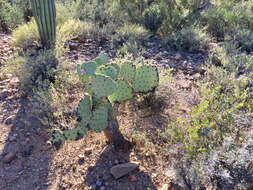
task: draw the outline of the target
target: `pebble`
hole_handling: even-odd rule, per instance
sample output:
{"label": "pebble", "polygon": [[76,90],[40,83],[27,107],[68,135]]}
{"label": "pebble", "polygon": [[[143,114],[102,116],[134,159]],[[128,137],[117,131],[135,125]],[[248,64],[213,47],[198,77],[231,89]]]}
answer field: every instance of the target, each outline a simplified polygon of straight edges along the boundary
{"label": "pebble", "polygon": [[16,140],[17,138],[17,134],[13,134],[12,136],[9,136],[9,141],[12,142]]}
{"label": "pebble", "polygon": [[96,186],[98,187],[102,186],[103,180],[102,179],[98,179],[96,182]]}
{"label": "pebble", "polygon": [[15,159],[16,158],[16,154],[13,152],[9,152],[8,154],[4,156],[3,161],[5,163],[9,163]]}
{"label": "pebble", "polygon": [[117,179],[125,175],[126,175],[137,168],[138,166],[138,164],[136,163],[123,163],[125,164],[120,164],[112,167],[110,170],[111,173],[115,179]]}

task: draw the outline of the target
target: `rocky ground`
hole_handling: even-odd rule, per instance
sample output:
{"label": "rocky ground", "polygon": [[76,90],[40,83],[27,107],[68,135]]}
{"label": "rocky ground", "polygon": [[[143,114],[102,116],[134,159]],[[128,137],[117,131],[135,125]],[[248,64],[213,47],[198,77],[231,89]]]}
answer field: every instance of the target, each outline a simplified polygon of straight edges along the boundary
{"label": "rocky ground", "polygon": [[[173,185],[173,173],[168,168],[167,161],[170,159],[168,155],[164,155],[155,148],[153,152],[142,148],[143,139],[138,141],[132,137],[137,127],[139,131],[145,132],[152,143],[158,145],[163,142],[157,136],[155,131],[158,128],[162,129],[166,127],[166,120],[163,115],[169,115],[168,109],[178,103],[182,105],[179,114],[183,114],[189,111],[192,105],[196,104],[200,98],[195,83],[199,76],[205,72],[201,67],[207,56],[202,54],[192,55],[181,52],[169,52],[161,47],[158,47],[155,39],[153,39],[147,51],[143,53],[143,57],[156,63],[160,69],[169,67],[173,67],[173,79],[168,87],[173,93],[175,98],[168,103],[168,106],[162,114],[154,113],[150,107],[143,107],[138,109],[133,113],[131,106],[126,104],[120,108],[120,114],[118,118],[122,133],[131,141],[136,145],[130,152],[116,152],[113,146],[106,144],[103,134],[90,133],[81,140],[68,142],[59,150],[57,150],[47,142],[51,136],[47,129],[48,126],[43,126],[38,119],[30,116],[26,112],[27,99],[20,92],[19,87],[20,83],[18,79],[9,74],[1,78],[0,83],[0,185],[0,189],[7,190],[18,190],[75,189],[124,190],[162,189],[166,190],[179,189]],[[85,42],[71,41],[69,54],[64,57],[74,64],[88,60],[95,57],[102,50],[106,47],[106,42],[99,44],[90,40]],[[5,34],[0,34],[0,69],[2,63],[13,55],[14,49],[11,45],[11,37]],[[122,177],[117,178],[125,169],[127,174]],[[112,59],[115,55],[114,52],[107,52]],[[145,148],[153,148],[145,145]],[[130,165],[126,163],[135,163]]]}

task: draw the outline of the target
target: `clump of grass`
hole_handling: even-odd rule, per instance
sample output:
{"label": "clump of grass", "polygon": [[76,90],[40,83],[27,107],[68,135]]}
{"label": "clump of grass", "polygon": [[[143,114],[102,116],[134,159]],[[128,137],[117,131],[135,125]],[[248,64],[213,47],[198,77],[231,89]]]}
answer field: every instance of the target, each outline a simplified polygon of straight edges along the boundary
{"label": "clump of grass", "polygon": [[117,29],[115,34],[112,38],[112,42],[114,47],[117,48],[121,47],[119,48],[121,49],[117,52],[122,55],[126,55],[128,53],[134,54],[136,58],[139,55],[135,54],[138,53],[142,48],[142,47],[148,39],[150,35],[149,32],[142,27],[135,24],[125,24]]}
{"label": "clump of grass", "polygon": [[181,50],[192,53],[196,53],[207,50],[208,48],[208,42],[210,42],[211,41],[209,36],[202,30],[198,28],[199,29],[191,27],[193,26],[183,27],[182,29],[171,34],[167,37],[164,37],[164,41],[163,43],[170,49],[177,50]]}
{"label": "clump of grass", "polygon": [[39,34],[36,23],[34,19],[31,20],[31,21],[26,24],[21,25],[16,29],[14,30],[12,35],[14,39],[13,43],[16,48],[20,51],[26,51],[35,47],[39,45],[39,38],[40,40]]}

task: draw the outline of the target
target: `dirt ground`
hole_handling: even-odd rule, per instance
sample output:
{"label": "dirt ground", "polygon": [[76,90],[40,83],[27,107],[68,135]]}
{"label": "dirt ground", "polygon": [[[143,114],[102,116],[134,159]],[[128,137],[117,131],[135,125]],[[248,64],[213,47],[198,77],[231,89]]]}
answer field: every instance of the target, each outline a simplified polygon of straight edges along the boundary
{"label": "dirt ground", "polygon": [[[48,126],[43,126],[39,119],[29,116],[26,112],[27,99],[23,96],[19,89],[20,81],[11,75],[5,76],[0,82],[0,190],[53,190],[57,189],[62,190],[73,189],[126,190],[139,190],[174,189],[171,184],[172,180],[169,170],[168,165],[170,158],[169,154],[162,149],[163,140],[158,133],[158,129],[163,130],[167,127],[166,117],[172,117],[169,112],[169,109],[178,104],[182,105],[179,114],[183,115],[189,111],[192,105],[197,104],[199,96],[195,83],[199,75],[205,71],[199,67],[204,61],[205,55],[191,55],[175,52],[168,52],[165,50],[157,48],[154,41],[153,46],[148,49],[143,55],[147,60],[151,60],[157,64],[160,69],[170,66],[174,69],[172,81],[168,86],[174,98],[169,100],[166,104],[165,109],[160,113],[155,111],[152,107],[146,106],[140,106],[134,109],[132,105],[127,103],[121,106],[118,118],[121,131],[127,139],[134,143],[134,148],[129,152],[116,152],[112,145],[107,145],[103,133],[99,134],[90,132],[83,138],[77,141],[67,141],[61,149],[57,150],[52,146],[48,142],[50,135],[48,131]],[[77,48],[65,56],[74,64],[93,58],[97,55],[96,51],[104,48],[97,48],[98,44],[88,41],[87,43],[77,44]],[[115,165],[128,162],[137,162],[139,166],[138,169],[119,179],[114,179],[110,174],[110,168]],[[10,44],[12,38],[5,34],[0,34],[0,67],[4,60],[13,55],[14,49]],[[12,157],[8,163],[4,160],[6,156],[12,154]],[[86,47],[86,51],[83,51],[83,47]],[[145,137],[141,135],[145,133]],[[113,58],[113,51],[111,55]],[[151,143],[144,143],[147,141]]]}

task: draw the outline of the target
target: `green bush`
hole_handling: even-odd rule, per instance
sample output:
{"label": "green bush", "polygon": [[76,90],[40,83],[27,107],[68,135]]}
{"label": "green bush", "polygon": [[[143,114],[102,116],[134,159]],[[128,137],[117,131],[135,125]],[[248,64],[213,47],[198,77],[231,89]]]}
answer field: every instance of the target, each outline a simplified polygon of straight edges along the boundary
{"label": "green bush", "polygon": [[26,24],[21,25],[16,29],[14,30],[12,35],[13,35],[14,40],[13,43],[16,48],[18,48],[18,50],[23,50],[25,51],[33,48],[39,45],[40,41],[39,33],[37,27],[36,23],[34,19],[31,20],[31,21]]}
{"label": "green bush", "polygon": [[1,1],[0,4],[0,31],[10,31],[17,27],[18,25],[23,23],[24,21],[23,13],[19,6],[15,4],[11,3],[7,1]]}
{"label": "green bush", "polygon": [[164,15],[162,13],[159,5],[157,4],[153,4],[147,8],[143,13],[143,20],[144,26],[148,29],[153,32],[155,32],[159,29],[162,24],[164,19]]}
{"label": "green bush", "polygon": [[246,122],[243,126],[239,121],[248,121],[253,108],[253,81],[252,74],[251,74],[253,67],[253,56],[246,55],[241,53],[232,46],[227,45],[218,49],[216,53],[222,64],[218,67],[212,65],[207,67],[207,70],[203,79],[199,83],[201,98],[200,103],[194,107],[187,118],[179,117],[175,120],[169,120],[169,124],[167,130],[162,135],[168,138],[168,142],[175,144],[180,143],[184,144],[185,149],[189,156],[194,157],[199,154],[204,152],[208,152],[218,146],[222,145],[225,137],[232,135],[236,136],[238,140],[242,137],[243,131],[247,131],[250,126],[250,122]]}
{"label": "green bush", "polygon": [[234,0],[232,1],[226,0],[221,3],[217,3],[211,7],[201,15],[200,20],[200,24],[205,27],[206,27],[208,32],[215,37],[218,41],[223,40],[227,37],[231,35],[236,27],[239,27],[252,30],[253,26],[252,17],[252,10],[253,5],[252,1],[247,1],[239,2]]}
{"label": "green bush", "polygon": [[205,32],[200,29],[198,29],[191,27],[184,27],[184,28],[178,31],[173,33],[168,37],[164,37],[163,42],[166,46],[173,50],[183,50],[192,53],[194,53],[202,51],[207,50],[208,47],[208,43],[210,40],[208,36]]}
{"label": "green bush", "polygon": [[238,27],[237,27],[234,32],[234,35],[233,35],[235,43],[237,44],[239,48],[241,48],[242,51],[247,51],[245,52],[249,53],[253,51],[253,30],[246,29]]}
{"label": "green bush", "polygon": [[136,55],[138,52],[147,41],[150,35],[149,32],[142,27],[135,24],[131,24],[129,23],[127,24],[126,24],[116,30],[116,34],[113,35],[112,40],[113,46],[116,48],[120,47],[121,49],[119,50],[120,54],[126,55],[124,54],[130,53],[134,55]]}

